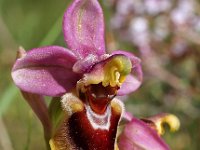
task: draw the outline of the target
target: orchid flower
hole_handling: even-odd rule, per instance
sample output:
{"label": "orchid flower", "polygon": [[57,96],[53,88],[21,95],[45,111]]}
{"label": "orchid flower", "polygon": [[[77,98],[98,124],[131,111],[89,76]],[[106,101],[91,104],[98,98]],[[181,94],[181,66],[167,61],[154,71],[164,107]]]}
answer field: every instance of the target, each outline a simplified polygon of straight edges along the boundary
{"label": "orchid flower", "polygon": [[[124,110],[124,106],[122,102],[114,97],[118,95],[126,95],[138,89],[142,81],[142,72],[140,63],[140,59],[131,53],[119,50],[114,51],[110,54],[106,54],[106,49],[104,35],[104,22],[103,13],[100,5],[97,0],[74,0],[65,13],[63,19],[63,28],[64,38],[68,48],[57,46],[48,46],[33,49],[23,53],[16,61],[12,70],[12,77],[16,85],[23,91],[27,93],[36,94],[44,96],[59,97],[63,98],[54,98],[49,107],[50,116],[53,123],[53,128],[51,132],[51,137],[48,139],[52,150],[70,149],[97,150],[108,150],[117,149],[116,137],[118,125]],[[159,142],[160,138],[154,141]]]}

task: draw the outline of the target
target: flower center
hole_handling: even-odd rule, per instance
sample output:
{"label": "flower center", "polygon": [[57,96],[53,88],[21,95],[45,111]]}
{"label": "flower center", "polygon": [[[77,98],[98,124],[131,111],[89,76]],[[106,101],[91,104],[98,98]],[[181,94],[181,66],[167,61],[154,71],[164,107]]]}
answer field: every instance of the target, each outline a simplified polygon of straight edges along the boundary
{"label": "flower center", "polygon": [[111,57],[110,60],[108,60],[107,64],[106,62],[103,68],[104,76],[102,83],[103,86],[105,87],[109,85],[113,87],[118,86],[120,87],[123,82],[124,82],[126,77],[131,71],[132,65],[130,60],[126,57],[122,55],[116,55],[118,56]]}
{"label": "flower center", "polygon": [[108,106],[113,98],[117,95],[117,91],[125,80],[127,75],[131,72],[132,65],[130,59],[123,55],[114,55],[116,56],[112,56],[107,59],[92,66],[92,69],[87,73],[85,73],[82,79],[78,81],[77,86],[77,91],[79,95],[79,98],[87,105],[89,105],[94,112],[100,115],[104,114]]}

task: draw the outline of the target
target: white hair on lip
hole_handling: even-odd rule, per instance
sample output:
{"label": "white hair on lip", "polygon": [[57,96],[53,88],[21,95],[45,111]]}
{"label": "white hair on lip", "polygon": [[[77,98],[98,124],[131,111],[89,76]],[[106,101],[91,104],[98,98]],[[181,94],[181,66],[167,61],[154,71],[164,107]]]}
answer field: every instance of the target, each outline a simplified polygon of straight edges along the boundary
{"label": "white hair on lip", "polygon": [[66,94],[62,96],[61,101],[62,106],[64,110],[69,114],[67,115],[72,115],[73,113],[73,109],[72,111],[71,104],[74,103],[81,103],[80,99],[75,95],[72,93],[66,93]]}

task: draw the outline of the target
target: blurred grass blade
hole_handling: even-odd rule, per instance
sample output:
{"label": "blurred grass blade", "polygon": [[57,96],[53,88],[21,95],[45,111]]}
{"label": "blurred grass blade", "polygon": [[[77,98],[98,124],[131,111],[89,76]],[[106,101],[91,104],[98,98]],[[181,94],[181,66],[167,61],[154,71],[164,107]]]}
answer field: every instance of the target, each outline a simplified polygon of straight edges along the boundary
{"label": "blurred grass blade", "polygon": [[52,27],[46,35],[42,41],[39,45],[40,46],[49,45],[55,42],[55,41],[60,34],[61,32],[60,28],[62,25],[62,21],[63,15],[61,15],[56,21],[53,25]]}
{"label": "blurred grass blade", "polygon": [[28,129],[27,134],[27,138],[24,150],[29,150],[30,143],[31,141],[31,137],[33,126],[33,111],[29,111],[29,113],[28,124],[27,122],[28,126],[27,131]]}
{"label": "blurred grass blade", "polygon": [[0,118],[0,127],[1,131],[0,138],[0,147],[2,147],[2,150],[13,150],[11,142],[9,137],[5,126],[3,121],[1,117]]}
{"label": "blurred grass blade", "polygon": [[0,116],[1,116],[7,111],[9,106],[12,102],[13,101],[15,96],[17,95],[18,91],[16,87],[12,84],[12,85],[9,86],[4,93],[0,98],[1,102],[0,100]]}

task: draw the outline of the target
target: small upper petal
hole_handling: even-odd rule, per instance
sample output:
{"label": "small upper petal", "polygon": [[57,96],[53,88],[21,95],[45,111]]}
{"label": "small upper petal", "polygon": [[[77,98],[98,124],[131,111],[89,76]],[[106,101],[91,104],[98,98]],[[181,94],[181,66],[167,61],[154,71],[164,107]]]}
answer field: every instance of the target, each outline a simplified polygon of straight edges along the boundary
{"label": "small upper petal", "polygon": [[140,120],[133,117],[131,121],[125,125],[125,127],[122,133],[119,138],[119,143],[118,145],[120,150],[169,150],[169,149],[168,145],[164,142],[156,132],[156,131],[147,126],[144,122]]}
{"label": "small upper petal", "polygon": [[77,80],[79,80],[80,76],[80,75],[73,72],[72,69],[73,64],[75,63],[77,59],[74,54],[70,51],[64,48],[57,46],[46,46],[48,47],[36,48],[29,51],[22,57],[16,60],[12,70],[12,77],[16,85],[21,89],[27,92],[33,93],[50,96],[60,96],[75,87]]}
{"label": "small upper petal", "polygon": [[100,5],[98,1],[96,0],[74,0],[74,1],[69,7],[65,13],[64,15],[63,22],[63,27],[64,37],[67,44],[69,48],[75,51],[79,58],[83,58],[91,54],[97,55],[101,55],[105,53],[105,49],[104,28],[104,22],[103,13]]}
{"label": "small upper petal", "polygon": [[73,71],[77,73],[84,73],[91,69],[93,65],[100,61],[98,57],[95,55],[89,54],[88,56],[84,58],[79,60],[75,63],[73,67]]}
{"label": "small upper petal", "polygon": [[130,75],[127,76],[126,79],[122,85],[118,92],[118,95],[125,95],[135,91],[139,88],[142,82],[143,76],[143,75],[140,62],[142,61],[137,57],[131,53],[129,52],[118,50],[114,51],[113,51],[112,55],[115,55],[120,54],[124,55],[130,59],[132,64],[132,69]]}

